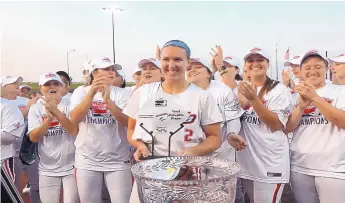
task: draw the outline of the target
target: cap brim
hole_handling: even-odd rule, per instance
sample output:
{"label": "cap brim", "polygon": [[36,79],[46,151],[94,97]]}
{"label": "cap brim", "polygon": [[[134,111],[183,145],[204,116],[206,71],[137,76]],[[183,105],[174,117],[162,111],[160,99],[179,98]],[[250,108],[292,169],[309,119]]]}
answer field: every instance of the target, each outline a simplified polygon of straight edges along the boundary
{"label": "cap brim", "polygon": [[208,64],[204,64],[206,63],[192,58],[191,57],[191,62],[194,63],[198,63],[202,65],[207,68],[210,68],[206,65]]}
{"label": "cap brim", "polygon": [[253,55],[259,55],[263,57],[268,60],[269,60],[267,57],[260,53],[250,53],[246,55],[243,60],[246,61],[248,57],[252,56]]}
{"label": "cap brim", "polygon": [[328,64],[329,60],[328,62],[329,59],[321,54],[317,53],[309,53],[305,55],[304,55],[301,60],[300,63],[300,67],[305,60],[307,58],[311,56],[318,56],[322,58],[323,60],[327,61]]}
{"label": "cap brim", "polygon": [[114,69],[117,70],[122,70],[122,66],[118,64],[114,64]]}
{"label": "cap brim", "polygon": [[345,59],[341,60],[341,58],[337,57],[334,58],[328,57],[328,60],[333,62],[340,63],[345,63]]}
{"label": "cap brim", "polygon": [[292,63],[288,62],[285,62],[284,65],[286,67],[291,66]]}
{"label": "cap brim", "polygon": [[141,70],[145,64],[151,63],[152,64],[158,68],[159,68],[155,63],[149,60],[145,59],[141,60],[138,64],[138,66]]}

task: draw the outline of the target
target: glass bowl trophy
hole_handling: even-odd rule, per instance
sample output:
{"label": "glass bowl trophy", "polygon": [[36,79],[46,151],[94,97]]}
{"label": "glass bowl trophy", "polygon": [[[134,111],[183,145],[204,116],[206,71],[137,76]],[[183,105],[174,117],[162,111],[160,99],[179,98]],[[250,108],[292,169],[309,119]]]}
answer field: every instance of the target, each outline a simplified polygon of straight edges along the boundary
{"label": "glass bowl trophy", "polygon": [[[132,166],[132,173],[136,180],[139,199],[141,203],[210,203],[230,203],[234,202],[236,190],[237,174],[240,170],[240,166],[234,162],[217,158],[205,157],[174,156],[179,147],[175,143],[178,139],[185,125],[189,124],[194,118],[173,100],[161,91],[146,102],[139,110],[136,115],[137,124],[135,130],[140,132],[133,135],[133,138],[143,140],[147,145],[152,154],[141,161]],[[169,145],[164,148],[161,146],[162,140]],[[158,143],[157,139],[161,140]]]}

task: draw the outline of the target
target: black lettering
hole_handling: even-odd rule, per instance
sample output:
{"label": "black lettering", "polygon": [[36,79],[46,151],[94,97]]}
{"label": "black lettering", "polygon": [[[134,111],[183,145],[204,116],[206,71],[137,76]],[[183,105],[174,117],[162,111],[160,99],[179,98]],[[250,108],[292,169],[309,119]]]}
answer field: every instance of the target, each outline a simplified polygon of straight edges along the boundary
{"label": "black lettering", "polygon": [[107,125],[111,125],[115,124],[115,120],[113,118],[99,117],[93,118],[95,117],[88,117],[88,123],[96,124]]}
{"label": "black lettering", "polygon": [[245,115],[243,117],[243,121],[247,123],[258,125],[261,125],[261,120],[257,117]]}
{"label": "black lettering", "polygon": [[324,117],[312,117],[308,116],[306,117],[302,117],[301,121],[300,121],[299,125],[325,125],[329,123],[329,121]]}

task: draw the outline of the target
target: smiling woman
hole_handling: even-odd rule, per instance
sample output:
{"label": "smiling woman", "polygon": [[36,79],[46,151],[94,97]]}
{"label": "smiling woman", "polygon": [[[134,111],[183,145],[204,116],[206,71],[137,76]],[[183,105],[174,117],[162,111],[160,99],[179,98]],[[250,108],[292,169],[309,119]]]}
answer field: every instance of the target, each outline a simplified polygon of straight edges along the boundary
{"label": "smiling woman", "polygon": [[[222,142],[220,124],[223,120],[213,97],[208,93],[186,81],[185,74],[191,63],[190,56],[190,49],[184,42],[177,40],[168,41],[163,47],[160,56],[161,57],[160,66],[165,79],[164,82],[156,82],[144,85],[134,91],[123,112],[129,116],[128,127],[128,139],[131,145],[137,149],[133,157],[139,162],[142,158],[146,158],[153,154],[156,156],[177,156],[181,155],[190,156],[200,156],[210,154],[220,147]],[[175,120],[171,130],[169,126],[159,126],[155,119],[142,119],[139,115],[144,114],[145,110],[157,115],[171,112],[175,116],[182,116],[184,120]],[[130,203],[139,201],[136,184],[134,185]],[[158,126],[153,130],[154,140],[147,134],[144,129],[157,125]],[[168,139],[170,131],[174,132],[170,140]],[[177,115],[173,112],[179,112]],[[177,128],[173,128],[176,124]]]}
{"label": "smiling woman", "polygon": [[[345,161],[345,152],[344,148],[345,142],[345,96],[344,86],[326,83],[326,72],[328,64],[326,57],[316,50],[312,50],[304,54],[300,63],[302,82],[296,86],[295,90],[300,96],[294,100],[296,106],[286,126],[286,132],[293,132],[293,139],[290,147],[291,153],[291,179],[292,189],[297,202],[310,203],[314,203],[316,198],[318,202],[345,202],[345,197],[343,193],[345,190]],[[329,185],[335,186],[330,189]]]}

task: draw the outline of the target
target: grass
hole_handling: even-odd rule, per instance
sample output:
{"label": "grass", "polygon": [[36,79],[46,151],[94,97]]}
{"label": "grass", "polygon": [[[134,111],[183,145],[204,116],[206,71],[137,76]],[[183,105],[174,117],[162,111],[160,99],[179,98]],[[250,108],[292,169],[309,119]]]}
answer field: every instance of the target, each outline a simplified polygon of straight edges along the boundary
{"label": "grass", "polygon": [[[38,83],[29,82],[25,82],[22,84],[25,84],[31,87],[33,92],[34,90],[35,92],[39,91],[39,87]],[[83,85],[83,83],[72,83],[70,89],[74,89],[78,87],[79,86]],[[134,85],[136,83],[132,82],[127,82],[126,85],[126,87],[129,87]]]}

